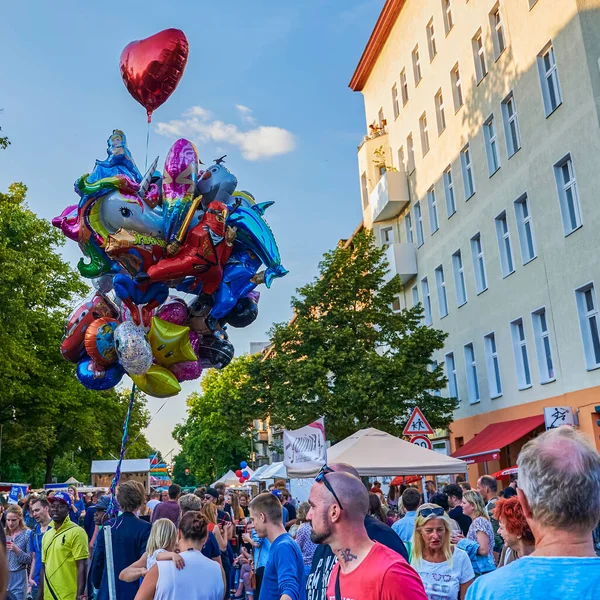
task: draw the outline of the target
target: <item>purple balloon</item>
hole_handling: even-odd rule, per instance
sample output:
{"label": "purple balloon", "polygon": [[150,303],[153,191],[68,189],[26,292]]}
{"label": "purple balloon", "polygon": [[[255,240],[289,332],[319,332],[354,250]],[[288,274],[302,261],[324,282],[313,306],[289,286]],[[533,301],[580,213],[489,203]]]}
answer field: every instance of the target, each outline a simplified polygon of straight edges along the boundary
{"label": "purple balloon", "polygon": [[188,308],[186,303],[182,299],[176,298],[170,298],[158,311],[157,316],[163,320],[174,324],[183,326],[186,324],[188,317]]}
{"label": "purple balloon", "polygon": [[190,330],[189,333],[189,337],[192,348],[197,357],[198,356],[200,343],[200,336],[194,331]]}
{"label": "purple balloon", "polygon": [[202,372],[202,366],[200,361],[188,361],[171,365],[170,369],[179,382],[198,379]]}

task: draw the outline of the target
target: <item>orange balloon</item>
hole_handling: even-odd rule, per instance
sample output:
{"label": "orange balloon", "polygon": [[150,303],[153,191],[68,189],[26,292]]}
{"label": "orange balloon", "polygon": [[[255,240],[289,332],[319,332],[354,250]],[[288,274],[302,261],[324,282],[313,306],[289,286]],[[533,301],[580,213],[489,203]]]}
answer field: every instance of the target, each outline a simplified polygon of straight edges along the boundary
{"label": "orange balloon", "polygon": [[108,317],[103,317],[93,321],[85,333],[84,343],[87,354],[98,363],[106,366],[117,362],[118,358],[114,341],[114,333],[116,328],[119,323],[116,319]]}

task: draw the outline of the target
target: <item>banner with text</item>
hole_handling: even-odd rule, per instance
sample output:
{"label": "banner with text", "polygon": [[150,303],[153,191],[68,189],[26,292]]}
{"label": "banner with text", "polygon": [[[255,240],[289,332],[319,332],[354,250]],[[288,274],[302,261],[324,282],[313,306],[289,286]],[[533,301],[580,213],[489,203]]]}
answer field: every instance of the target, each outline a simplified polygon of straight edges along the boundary
{"label": "banner with text", "polygon": [[304,427],[292,431],[284,430],[283,435],[284,457],[284,464],[286,468],[297,476],[303,473],[309,474],[319,470],[326,462],[326,445],[324,419],[322,418]]}

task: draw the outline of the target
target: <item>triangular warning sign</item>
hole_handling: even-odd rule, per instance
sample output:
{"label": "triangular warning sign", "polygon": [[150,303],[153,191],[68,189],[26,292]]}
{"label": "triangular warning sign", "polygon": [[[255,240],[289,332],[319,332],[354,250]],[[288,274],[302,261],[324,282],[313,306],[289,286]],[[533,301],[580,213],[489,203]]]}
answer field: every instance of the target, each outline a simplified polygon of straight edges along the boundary
{"label": "triangular warning sign", "polygon": [[435,433],[419,408],[415,407],[403,431],[403,435],[411,436],[414,435],[430,435]]}

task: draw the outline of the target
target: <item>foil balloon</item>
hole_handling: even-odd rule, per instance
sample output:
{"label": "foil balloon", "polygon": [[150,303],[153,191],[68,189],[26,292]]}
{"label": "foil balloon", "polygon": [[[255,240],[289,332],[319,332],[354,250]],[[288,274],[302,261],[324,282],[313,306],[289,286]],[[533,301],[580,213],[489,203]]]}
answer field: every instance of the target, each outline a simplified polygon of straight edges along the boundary
{"label": "foil balloon", "polygon": [[120,69],[125,86],[134,99],[146,109],[149,123],[153,112],[167,100],[176,88],[183,75],[188,58],[189,46],[187,38],[181,30],[170,28],[162,31],[147,38],[132,42],[125,47],[120,58]]}
{"label": "foil balloon", "polygon": [[198,351],[198,358],[204,368],[213,368],[222,369],[230,363],[234,355],[234,346],[227,340],[220,339],[215,337],[204,337],[200,343]]}
{"label": "foil balloon", "polygon": [[232,310],[227,314],[223,320],[227,323],[236,328],[242,328],[246,327],[255,321],[258,316],[258,304],[250,297],[240,298]]}
{"label": "foil balloon", "polygon": [[152,365],[145,374],[137,375],[131,375],[132,380],[139,389],[152,396],[160,398],[169,397],[175,395],[181,391],[181,387],[173,373],[167,369],[158,365]]}
{"label": "foil balloon", "polygon": [[103,275],[96,278],[92,279],[92,284],[95,289],[102,294],[108,294],[113,288],[113,275]]}
{"label": "foil balloon", "polygon": [[78,363],[77,368],[77,378],[84,387],[94,390],[105,390],[110,389],[117,385],[121,380],[124,374],[123,368],[118,364],[114,364],[107,366],[100,365],[90,358],[85,358]]}
{"label": "foil balloon", "polygon": [[173,297],[157,310],[157,316],[164,321],[166,321],[178,325],[184,325],[187,323],[189,311],[186,303],[182,299]]}
{"label": "foil balloon", "polygon": [[[212,202],[217,201],[227,204],[231,204],[232,196],[236,188],[238,181],[236,177],[223,164],[225,156],[215,160],[213,165],[204,173],[198,184],[198,190],[202,195],[202,203],[205,208]],[[211,174],[209,178],[207,174]]]}
{"label": "foil balloon", "polygon": [[146,372],[151,367],[153,359],[151,346],[142,327],[136,325],[130,321],[126,321],[117,327],[114,334],[115,344],[118,356],[119,362],[129,375],[140,375]]}
{"label": "foil balloon", "polygon": [[103,317],[94,321],[88,328],[85,334],[84,344],[88,355],[98,364],[105,366],[117,362],[118,358],[114,338],[115,331],[119,323],[115,318]]}
{"label": "foil balloon", "polygon": [[85,348],[84,343],[86,330],[95,320],[104,317],[117,317],[119,313],[118,309],[114,303],[107,297],[99,293],[95,293],[92,297],[81,304],[74,310],[68,318],[65,325],[64,337],[60,347],[61,353],[66,360],[76,363],[85,356]]}
{"label": "foil balloon", "polygon": [[192,347],[189,336],[189,328],[177,325],[164,321],[157,317],[153,317],[150,331],[148,335],[155,361],[162,366],[169,368],[176,363],[191,361],[196,361],[197,357]]}

